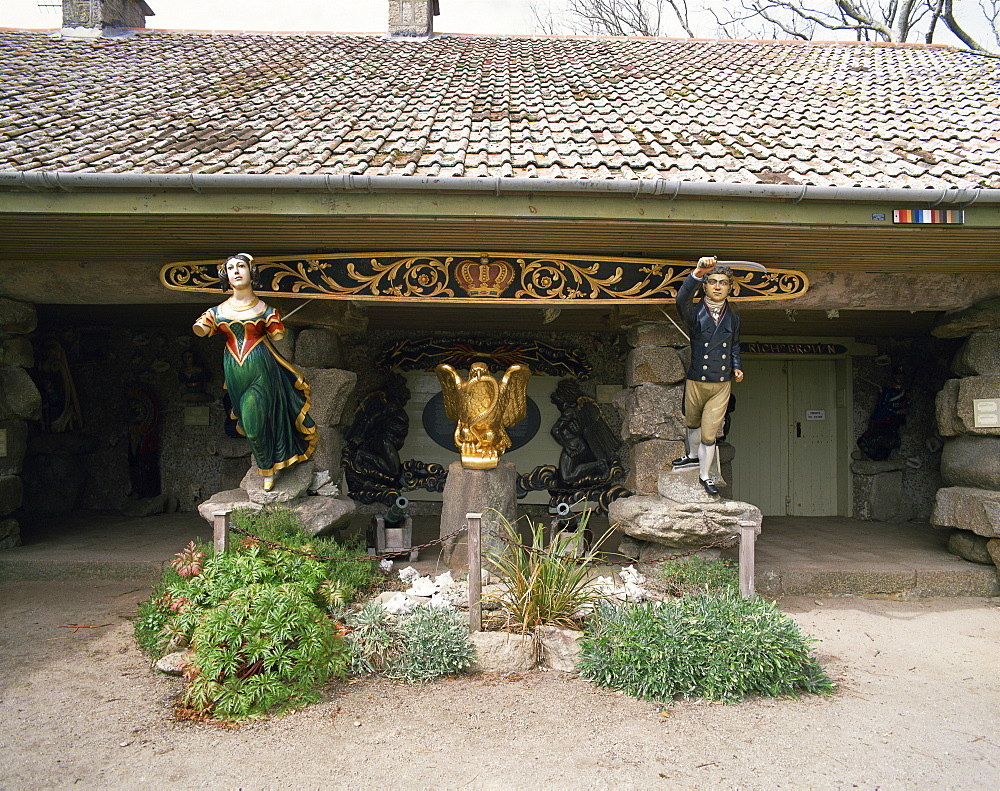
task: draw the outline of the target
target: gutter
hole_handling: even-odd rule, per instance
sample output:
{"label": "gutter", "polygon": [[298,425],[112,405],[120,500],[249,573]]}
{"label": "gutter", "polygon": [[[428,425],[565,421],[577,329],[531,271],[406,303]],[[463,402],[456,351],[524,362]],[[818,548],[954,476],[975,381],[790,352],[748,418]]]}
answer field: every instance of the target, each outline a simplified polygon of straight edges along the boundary
{"label": "gutter", "polygon": [[0,189],[26,189],[35,192],[89,190],[180,190],[271,191],[278,190],[340,193],[355,192],[384,193],[409,192],[469,192],[503,194],[567,194],[616,195],[633,198],[762,200],[799,202],[812,201],[849,203],[914,204],[926,207],[964,208],[973,205],[1000,204],[1000,189],[956,188],[931,189],[803,186],[799,185],[672,181],[664,179],[604,179],[600,180],[511,177],[446,177],[292,174],[121,173],[52,171],[0,171]]}

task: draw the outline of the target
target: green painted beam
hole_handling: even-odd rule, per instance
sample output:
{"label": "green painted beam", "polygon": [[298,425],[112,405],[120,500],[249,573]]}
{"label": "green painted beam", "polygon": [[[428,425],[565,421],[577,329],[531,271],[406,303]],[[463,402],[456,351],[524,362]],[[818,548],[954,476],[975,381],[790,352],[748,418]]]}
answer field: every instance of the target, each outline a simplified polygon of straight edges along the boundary
{"label": "green painted beam", "polygon": [[[0,191],[0,214],[56,214],[234,216],[242,215],[339,216],[404,216],[408,217],[568,219],[586,221],[640,220],[645,221],[734,223],[819,226],[892,227],[892,205],[803,203],[739,200],[668,200],[660,198],[630,198],[599,196],[494,195],[439,193],[415,194],[312,193],[271,192],[265,193],[111,192],[29,193]],[[966,222],[960,228],[1000,228],[1000,206],[966,208]],[[875,214],[883,214],[887,220],[873,220]]]}

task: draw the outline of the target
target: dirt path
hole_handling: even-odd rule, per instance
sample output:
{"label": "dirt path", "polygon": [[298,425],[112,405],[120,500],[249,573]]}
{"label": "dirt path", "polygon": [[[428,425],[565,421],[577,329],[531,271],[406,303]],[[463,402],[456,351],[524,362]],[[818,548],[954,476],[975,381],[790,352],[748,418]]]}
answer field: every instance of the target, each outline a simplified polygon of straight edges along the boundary
{"label": "dirt path", "polygon": [[[283,718],[231,730],[173,721],[171,704],[182,682],[152,673],[131,639],[130,614],[149,589],[132,582],[0,584],[0,788],[100,787],[133,788],[148,784],[166,788],[533,788],[551,786],[562,788],[996,788],[1000,782],[1000,611],[997,600],[947,599],[901,602],[854,599],[784,599],[782,605],[818,642],[819,657],[841,687],[834,697],[749,701],[734,707],[684,701],[665,710],[558,673],[538,672],[510,680],[468,677],[417,687],[377,680],[335,686],[323,702]],[[72,623],[101,628],[62,629]]]}

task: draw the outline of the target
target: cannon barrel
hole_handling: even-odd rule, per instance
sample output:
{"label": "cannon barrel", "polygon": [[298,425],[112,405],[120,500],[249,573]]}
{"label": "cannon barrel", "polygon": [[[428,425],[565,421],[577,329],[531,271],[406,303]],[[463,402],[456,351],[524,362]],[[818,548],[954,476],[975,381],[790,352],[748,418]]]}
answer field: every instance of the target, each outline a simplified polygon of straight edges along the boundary
{"label": "cannon barrel", "polygon": [[386,524],[395,524],[402,520],[405,516],[406,508],[408,507],[409,501],[405,496],[398,496],[385,513],[384,517]]}

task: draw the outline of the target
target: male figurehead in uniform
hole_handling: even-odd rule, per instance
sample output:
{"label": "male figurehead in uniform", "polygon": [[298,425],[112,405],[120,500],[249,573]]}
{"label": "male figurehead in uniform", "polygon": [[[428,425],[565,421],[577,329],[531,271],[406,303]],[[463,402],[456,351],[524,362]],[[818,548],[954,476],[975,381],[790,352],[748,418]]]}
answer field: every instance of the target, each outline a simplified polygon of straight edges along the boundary
{"label": "male figurehead in uniform", "polygon": [[[718,489],[710,471],[716,450],[716,438],[723,423],[729,402],[732,380],[742,381],[739,338],[740,316],[727,301],[733,285],[732,271],[727,266],[718,266],[715,257],[702,257],[678,290],[676,301],[679,313],[689,329],[691,348],[691,362],[686,374],[684,409],[686,428],[686,454],[672,463],[673,470],[699,467],[700,482],[709,494],[718,495]],[[704,298],[694,300],[701,293]]]}

